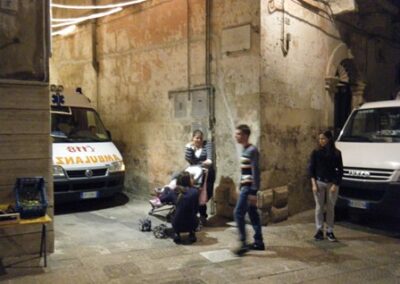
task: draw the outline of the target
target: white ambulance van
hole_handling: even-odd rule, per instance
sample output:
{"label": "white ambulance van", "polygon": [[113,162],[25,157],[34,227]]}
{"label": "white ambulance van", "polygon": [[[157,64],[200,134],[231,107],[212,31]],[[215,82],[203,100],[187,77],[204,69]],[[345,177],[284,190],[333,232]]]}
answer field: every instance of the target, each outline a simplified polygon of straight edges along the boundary
{"label": "white ambulance van", "polygon": [[337,204],[338,209],[358,208],[356,210],[368,211],[387,216],[400,217],[400,100],[385,101],[366,103],[351,113],[336,142],[337,148],[341,150],[343,159],[344,173],[342,184],[340,188]]}
{"label": "white ambulance van", "polygon": [[56,203],[68,202],[89,199],[109,197],[123,190],[125,172],[125,168],[121,154],[112,142],[110,133],[104,126],[99,116],[87,97],[83,95],[81,89],[71,90],[64,90],[62,86],[51,85],[50,99],[51,103],[51,130],[54,188],[54,198]]}

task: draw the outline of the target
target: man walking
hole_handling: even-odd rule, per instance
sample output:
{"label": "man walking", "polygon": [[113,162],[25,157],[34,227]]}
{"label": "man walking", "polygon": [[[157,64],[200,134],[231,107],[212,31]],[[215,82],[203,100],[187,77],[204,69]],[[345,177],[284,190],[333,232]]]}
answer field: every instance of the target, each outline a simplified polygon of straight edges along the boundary
{"label": "man walking", "polygon": [[[234,213],[239,233],[239,238],[241,245],[234,251],[238,256],[242,256],[251,249],[254,250],[265,250],[265,246],[263,241],[261,224],[259,215],[257,211],[257,192],[259,189],[260,184],[259,153],[257,148],[249,142],[249,137],[251,133],[249,126],[245,125],[240,125],[236,128],[235,135],[236,142],[243,146],[243,149],[240,162],[241,166],[240,192]],[[248,211],[253,228],[255,232],[254,237],[254,243],[248,245],[246,242],[245,215]]]}

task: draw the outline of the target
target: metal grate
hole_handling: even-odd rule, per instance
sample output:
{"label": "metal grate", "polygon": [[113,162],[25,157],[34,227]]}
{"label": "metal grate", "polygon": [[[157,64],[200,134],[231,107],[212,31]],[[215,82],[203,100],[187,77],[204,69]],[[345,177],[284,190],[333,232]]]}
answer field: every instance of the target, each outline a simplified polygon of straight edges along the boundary
{"label": "metal grate", "polygon": [[345,167],[343,172],[343,176],[345,179],[352,180],[374,181],[388,181],[392,175],[394,171],[393,170],[383,169],[379,169],[357,168],[351,168]]}
{"label": "metal grate", "polygon": [[[101,169],[97,169],[79,170],[71,170],[67,171],[67,174],[69,178],[82,178],[95,177],[99,177],[106,176],[107,172],[107,168],[103,168]],[[88,173],[88,171],[91,171],[91,173]]]}

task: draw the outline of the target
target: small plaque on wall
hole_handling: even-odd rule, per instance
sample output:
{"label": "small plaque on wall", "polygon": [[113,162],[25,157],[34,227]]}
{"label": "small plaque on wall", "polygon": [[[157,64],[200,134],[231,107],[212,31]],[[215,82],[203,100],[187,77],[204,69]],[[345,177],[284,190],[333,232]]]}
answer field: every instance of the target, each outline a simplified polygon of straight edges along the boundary
{"label": "small plaque on wall", "polygon": [[226,53],[249,50],[251,46],[251,27],[250,23],[245,25],[229,28],[227,28],[222,31],[222,53]]}

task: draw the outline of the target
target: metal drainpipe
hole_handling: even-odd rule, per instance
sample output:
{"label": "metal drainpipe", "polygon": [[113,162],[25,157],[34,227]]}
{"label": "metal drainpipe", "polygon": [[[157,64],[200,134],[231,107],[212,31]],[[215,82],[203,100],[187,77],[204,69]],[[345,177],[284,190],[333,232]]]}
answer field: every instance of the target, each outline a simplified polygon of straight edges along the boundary
{"label": "metal drainpipe", "polygon": [[290,45],[290,33],[285,34],[285,0],[282,0],[282,19],[281,38],[281,49],[283,53],[284,57],[285,56],[288,54]]}
{"label": "metal drainpipe", "polygon": [[211,0],[206,0],[206,36],[205,41],[206,39],[205,46],[205,53],[206,59],[205,57],[206,63],[205,61],[206,73],[206,85],[210,85],[211,81],[210,66],[211,53],[210,52],[211,42],[210,38],[211,18]]}
{"label": "metal drainpipe", "polygon": [[189,101],[191,99],[191,95],[190,91],[191,87],[191,77],[190,79],[191,73],[191,66],[190,62],[191,58],[190,45],[190,0],[188,0],[186,1],[187,15],[187,81],[188,97]]}
{"label": "metal drainpipe", "polygon": [[49,0],[47,1],[43,1],[43,13],[45,13],[44,17],[43,18],[43,30],[42,32],[44,33],[43,54],[45,64],[44,69],[44,76],[43,81],[48,83],[49,79],[49,59],[51,56],[51,13],[50,2]]}
{"label": "metal drainpipe", "polygon": [[[99,111],[99,64],[97,54],[97,23],[98,23],[97,19],[93,19],[91,26],[92,44],[92,66],[95,72],[96,78],[96,110]],[[97,0],[92,0],[92,5],[97,5]]]}
{"label": "metal drainpipe", "polygon": [[211,54],[211,20],[212,4],[212,0],[206,0],[206,12],[205,19],[206,23],[205,32],[206,32],[205,39],[205,85],[208,86],[207,91],[208,89],[209,105],[209,123],[212,136],[211,138],[213,141],[214,137],[215,111],[214,89],[211,83],[211,59],[212,61]]}
{"label": "metal drainpipe", "polygon": [[[206,32],[205,39],[205,81],[207,88],[207,92],[209,100],[209,124],[211,136],[211,141],[215,148],[215,91],[211,81],[211,32],[212,0],[206,0],[206,12],[205,19],[206,23],[205,32]],[[215,204],[212,199],[210,208],[211,214],[215,214],[216,212]],[[216,152],[214,149],[213,157],[213,161],[215,170],[215,174],[217,174],[217,169],[215,168],[216,162]]]}

